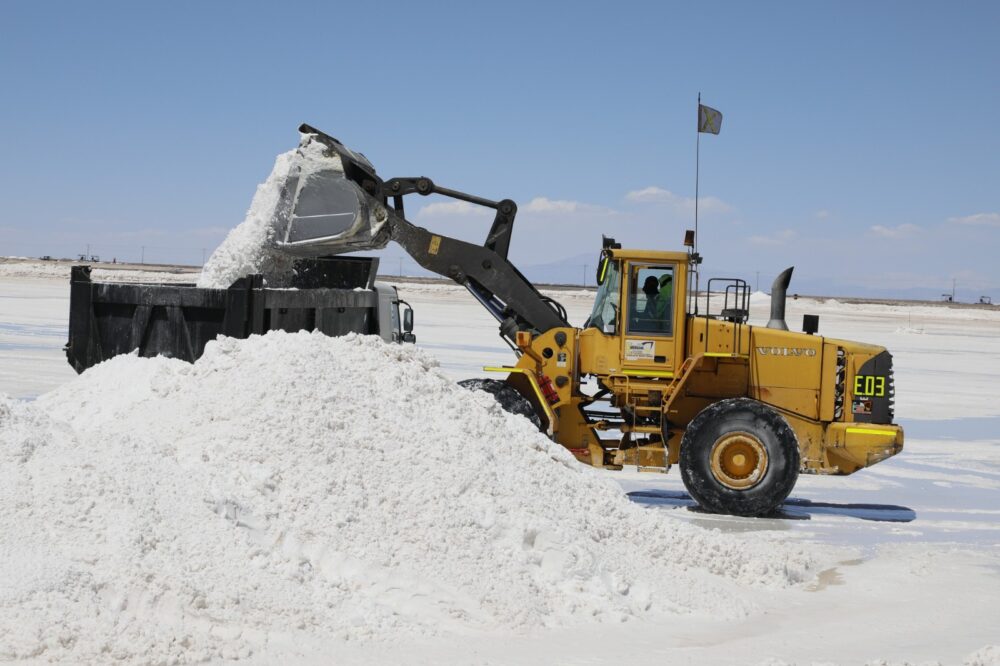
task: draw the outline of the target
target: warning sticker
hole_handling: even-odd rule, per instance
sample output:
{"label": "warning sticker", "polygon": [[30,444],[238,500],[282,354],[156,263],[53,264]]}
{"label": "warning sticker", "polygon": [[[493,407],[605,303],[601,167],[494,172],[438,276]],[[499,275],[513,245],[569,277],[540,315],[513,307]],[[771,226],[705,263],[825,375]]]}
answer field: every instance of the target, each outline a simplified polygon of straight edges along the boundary
{"label": "warning sticker", "polygon": [[441,244],[441,240],[442,240],[440,236],[433,235],[431,238],[428,249],[428,254],[433,255],[437,255]]}
{"label": "warning sticker", "polygon": [[655,341],[651,340],[625,340],[625,360],[630,361],[649,360],[653,360],[655,356]]}

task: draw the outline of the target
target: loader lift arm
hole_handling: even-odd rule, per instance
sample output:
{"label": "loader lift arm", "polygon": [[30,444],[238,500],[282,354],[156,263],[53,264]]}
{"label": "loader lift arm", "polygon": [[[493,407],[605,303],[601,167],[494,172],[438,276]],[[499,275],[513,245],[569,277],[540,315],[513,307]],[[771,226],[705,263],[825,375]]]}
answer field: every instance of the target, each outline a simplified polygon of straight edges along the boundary
{"label": "loader lift arm", "polygon": [[[498,202],[439,186],[427,177],[403,177],[383,181],[364,158],[344,147],[339,141],[304,123],[300,128],[301,133],[310,135],[341,157],[345,177],[383,207],[375,213],[385,215],[385,222],[373,247],[382,247],[389,240],[396,241],[421,267],[462,284],[499,322],[501,335],[513,345],[517,331],[541,333],[557,327],[569,327],[564,308],[553,300],[542,295],[534,286],[507,258],[517,206],[512,200],[505,199]],[[431,232],[408,221],[405,216],[403,197],[413,193],[425,196],[437,194],[496,210],[494,221],[483,246]],[[353,243],[351,249],[363,249]]]}

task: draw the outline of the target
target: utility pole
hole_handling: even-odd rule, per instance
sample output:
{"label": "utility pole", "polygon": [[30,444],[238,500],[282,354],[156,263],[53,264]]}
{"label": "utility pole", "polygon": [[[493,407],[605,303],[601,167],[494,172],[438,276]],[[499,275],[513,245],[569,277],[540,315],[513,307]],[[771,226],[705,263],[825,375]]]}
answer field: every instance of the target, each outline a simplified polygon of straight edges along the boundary
{"label": "utility pole", "polygon": [[145,246],[141,246],[141,255],[140,264],[144,264],[144,256]]}
{"label": "utility pole", "polygon": [[206,262],[206,249],[204,248],[202,248],[202,263],[203,267]]}
{"label": "utility pole", "polygon": [[952,299],[953,303],[955,299],[956,285],[956,280],[957,279],[953,278],[952,297]]}
{"label": "utility pole", "polygon": [[398,273],[399,277],[402,277],[402,269],[403,259],[401,256],[399,259],[399,271]]}
{"label": "utility pole", "polygon": [[583,268],[583,279],[582,286],[586,287],[586,284],[588,265],[584,263]]}

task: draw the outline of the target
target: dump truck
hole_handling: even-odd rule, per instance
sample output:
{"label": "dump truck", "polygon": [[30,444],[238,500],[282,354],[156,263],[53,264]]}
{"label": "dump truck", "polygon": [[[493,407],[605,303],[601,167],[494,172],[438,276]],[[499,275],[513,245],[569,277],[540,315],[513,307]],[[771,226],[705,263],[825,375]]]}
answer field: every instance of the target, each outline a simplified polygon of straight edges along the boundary
{"label": "dump truck", "polygon": [[[462,285],[498,321],[500,334],[515,354],[513,364],[486,368],[502,378],[473,381],[473,386],[491,391],[508,410],[526,415],[581,462],[600,468],[620,469],[624,465],[666,471],[677,464],[690,496],[707,511],[752,516],[773,513],[790,493],[800,473],[848,475],[901,452],[904,430],[893,422],[894,396],[892,357],[884,347],[819,336],[814,317],[803,332],[790,332],[784,320],[785,295],[792,269],[781,275],[772,292],[772,319],[766,327],[749,325],[749,286],[741,279],[713,278],[699,290],[701,258],[688,231],[682,252],[624,248],[609,237],[602,240],[597,271],[598,288],[590,317],[580,326],[571,325],[561,304],[543,294],[510,262],[508,255],[517,205],[510,199],[496,201],[440,186],[427,177],[380,178],[367,158],[310,125],[302,125],[299,155],[323,153],[319,165],[312,157],[291,168],[273,224],[282,251],[305,257],[378,249],[394,240],[422,267]],[[496,211],[483,245],[462,241],[416,226],[405,217],[404,197],[438,194]]]}
{"label": "dump truck", "polygon": [[269,288],[259,273],[237,279],[228,289],[208,289],[186,284],[94,282],[89,266],[74,266],[71,270],[69,337],[64,349],[69,363],[79,373],[114,356],[134,352],[143,357],[163,356],[193,362],[202,356],[206,343],[220,335],[241,339],[273,330],[296,331],[318,331],[333,336],[355,333],[379,335],[388,342],[414,343],[413,312],[409,304],[399,298],[395,285],[376,281],[378,258],[332,257],[299,260],[295,263],[289,287]]}

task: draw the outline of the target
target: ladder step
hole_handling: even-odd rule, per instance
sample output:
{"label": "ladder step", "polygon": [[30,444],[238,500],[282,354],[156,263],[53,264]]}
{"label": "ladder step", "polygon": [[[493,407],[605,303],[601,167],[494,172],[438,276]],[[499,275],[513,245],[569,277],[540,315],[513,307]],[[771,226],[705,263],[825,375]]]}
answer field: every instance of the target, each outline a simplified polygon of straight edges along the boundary
{"label": "ladder step", "polygon": [[628,432],[658,434],[662,431],[659,426],[634,426],[624,425],[621,429],[626,432]]}

